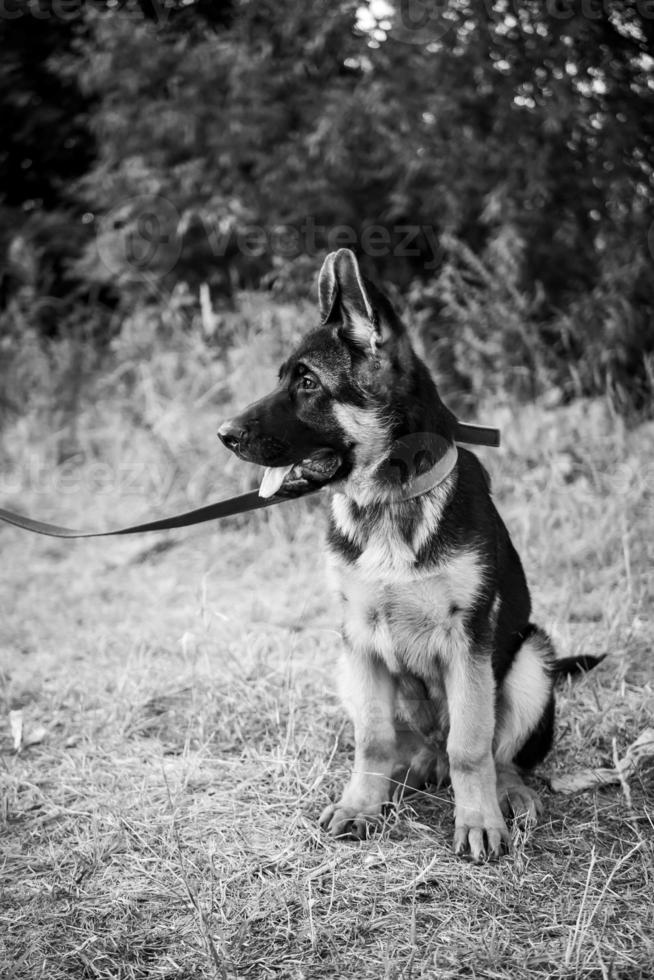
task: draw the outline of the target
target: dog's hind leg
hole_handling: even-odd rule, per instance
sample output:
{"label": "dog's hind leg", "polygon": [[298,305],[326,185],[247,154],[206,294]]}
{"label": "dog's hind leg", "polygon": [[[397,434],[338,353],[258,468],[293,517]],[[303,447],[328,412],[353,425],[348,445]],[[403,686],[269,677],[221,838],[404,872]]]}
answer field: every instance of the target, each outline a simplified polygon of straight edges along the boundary
{"label": "dog's hind leg", "polygon": [[392,775],[393,799],[395,801],[422,789],[429,783],[439,787],[447,781],[449,774],[449,765],[444,745],[438,745],[417,733],[400,728],[397,735],[398,755],[398,764]]}
{"label": "dog's hind leg", "polygon": [[338,802],[325,808],[320,818],[320,825],[333,836],[350,836],[364,839],[370,826],[378,824],[381,818],[383,805],[392,799],[391,777],[397,765],[397,743],[395,723],[396,682],[381,659],[370,653],[347,651],[343,658],[340,682],[342,699],[354,723],[355,745],[354,767],[350,780]]}
{"label": "dog's hind leg", "polygon": [[444,692],[440,690],[435,698],[423,680],[409,673],[402,673],[398,679],[399,685],[397,705],[396,730],[398,753],[398,769],[393,773],[394,799],[425,787],[428,782],[441,787],[449,777],[449,765],[445,746],[446,742],[448,723]]}
{"label": "dog's hind leg", "polygon": [[540,807],[539,796],[523,782],[522,770],[529,769],[542,760],[552,746],[554,710],[552,667],[554,653],[550,639],[542,630],[535,629],[519,649],[499,691],[494,749],[498,783],[498,795],[501,808],[505,815],[511,812],[518,818],[532,821],[536,820]]}

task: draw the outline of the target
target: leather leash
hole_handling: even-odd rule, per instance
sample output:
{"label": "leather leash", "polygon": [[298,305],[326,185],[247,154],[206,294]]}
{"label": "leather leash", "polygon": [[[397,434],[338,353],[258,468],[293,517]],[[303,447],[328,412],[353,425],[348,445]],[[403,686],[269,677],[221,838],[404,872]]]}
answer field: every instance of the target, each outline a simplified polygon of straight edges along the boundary
{"label": "leather leash", "polygon": [[[102,532],[94,532],[79,530],[41,521],[0,508],[0,520],[13,526],[47,536],[69,539],[114,536],[175,529],[190,526],[224,518],[264,508],[296,498],[290,497],[280,497],[262,498],[256,490],[167,518]],[[498,447],[500,443],[500,435],[499,430],[489,427],[457,422],[454,438],[456,442],[483,446]],[[300,496],[305,497],[319,491],[311,489]]]}
{"label": "leather leash", "polygon": [[[280,503],[289,498],[261,498],[256,490],[174,516],[136,525],[100,532],[91,532],[78,530],[40,521],[0,508],[0,520],[17,527],[44,535],[61,538],[84,538],[123,535],[154,531],[161,531],[189,526],[240,514]],[[314,491],[308,491],[305,496]]]}

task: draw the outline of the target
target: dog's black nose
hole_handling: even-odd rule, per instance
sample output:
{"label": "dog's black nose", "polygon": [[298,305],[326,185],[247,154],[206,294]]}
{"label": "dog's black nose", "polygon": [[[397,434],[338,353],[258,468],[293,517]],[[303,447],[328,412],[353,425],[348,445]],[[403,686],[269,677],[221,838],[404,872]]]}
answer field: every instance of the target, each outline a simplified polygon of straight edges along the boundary
{"label": "dog's black nose", "polygon": [[234,452],[238,451],[242,439],[245,433],[243,428],[232,420],[228,420],[221,425],[218,431],[218,436],[225,446],[230,450]]}

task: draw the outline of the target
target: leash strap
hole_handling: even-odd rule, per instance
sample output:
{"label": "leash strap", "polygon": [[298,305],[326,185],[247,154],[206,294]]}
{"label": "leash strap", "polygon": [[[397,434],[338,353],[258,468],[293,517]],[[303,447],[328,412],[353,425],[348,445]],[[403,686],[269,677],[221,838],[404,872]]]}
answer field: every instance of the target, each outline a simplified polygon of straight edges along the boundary
{"label": "leash strap", "polygon": [[102,532],[87,532],[40,521],[0,508],[0,520],[19,528],[47,536],[70,539],[112,536],[146,532],[167,530],[194,525],[260,509],[282,502],[284,498],[261,498],[256,490],[248,493],[234,497],[175,516],[140,524]]}
{"label": "leash strap", "polygon": [[[283,497],[261,498],[257,490],[208,505],[176,516],[102,532],[83,531],[37,520],[0,508],[0,520],[19,528],[43,535],[67,539],[105,537],[175,529],[212,521],[268,507],[294,498]],[[489,427],[457,422],[454,438],[456,442],[495,447],[500,445],[500,430]],[[454,462],[448,457],[449,472],[457,460],[454,455]],[[301,495],[307,496],[318,491],[310,490]]]}

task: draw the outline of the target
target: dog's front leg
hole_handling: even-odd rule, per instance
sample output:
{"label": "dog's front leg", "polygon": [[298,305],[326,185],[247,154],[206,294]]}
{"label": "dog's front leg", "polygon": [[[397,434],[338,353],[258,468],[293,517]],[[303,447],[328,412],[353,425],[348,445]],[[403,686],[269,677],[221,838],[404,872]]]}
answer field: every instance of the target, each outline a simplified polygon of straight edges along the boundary
{"label": "dog's front leg", "polygon": [[494,728],[494,682],[489,655],[482,652],[457,651],[445,671],[445,683],[450,719],[450,727],[447,745],[450,767],[450,774],[455,800],[455,818],[454,851],[459,855],[469,852],[473,860],[480,862],[488,856],[494,859],[500,856],[504,846],[508,846],[509,836],[498,802],[495,766],[492,751]]}
{"label": "dog's front leg", "polygon": [[378,825],[384,804],[391,800],[390,777],[397,763],[396,735],[394,722],[396,691],[395,681],[382,660],[372,654],[348,650],[343,659],[340,679],[341,697],[354,723],[355,745],[355,756],[353,772],[339,802],[328,806],[320,817],[320,825],[334,836],[351,836],[364,839],[370,826]]}

